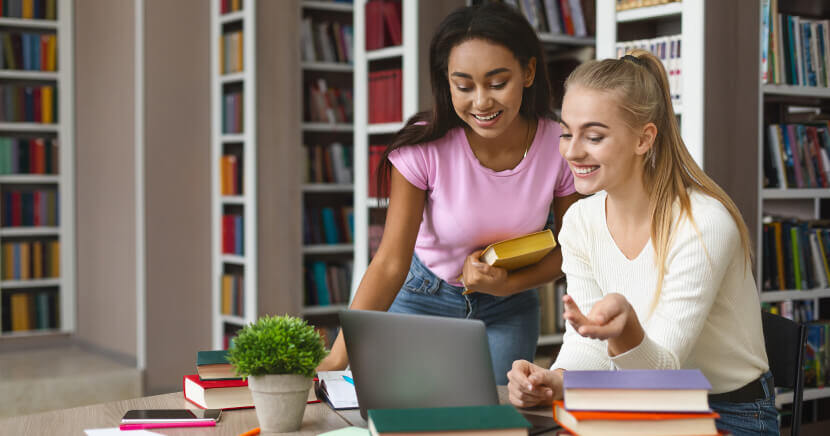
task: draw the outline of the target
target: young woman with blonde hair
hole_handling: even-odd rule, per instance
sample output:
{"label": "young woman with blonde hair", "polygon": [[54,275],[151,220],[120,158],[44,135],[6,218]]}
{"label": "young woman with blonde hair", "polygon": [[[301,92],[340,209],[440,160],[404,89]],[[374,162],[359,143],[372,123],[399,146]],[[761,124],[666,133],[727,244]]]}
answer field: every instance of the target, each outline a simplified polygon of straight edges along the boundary
{"label": "young woman with blonde hair", "polygon": [[759,298],[752,274],[748,232],[739,210],[726,193],[695,164],[682,139],[673,109],[666,74],[661,61],[647,51],[636,50],[621,58],[586,62],[568,77],[562,112],[560,150],[574,174],[576,191],[592,197],[578,201],[566,213],[559,237],[569,292],[563,299],[568,324],[560,352],[550,371],[525,361],[516,361],[508,375],[511,402],[520,408],[547,403],[562,397],[562,375],[565,370],[662,369],[699,368],[711,383],[710,406],[721,415],[716,426],[735,435],[778,434],[773,387],[763,340]]}

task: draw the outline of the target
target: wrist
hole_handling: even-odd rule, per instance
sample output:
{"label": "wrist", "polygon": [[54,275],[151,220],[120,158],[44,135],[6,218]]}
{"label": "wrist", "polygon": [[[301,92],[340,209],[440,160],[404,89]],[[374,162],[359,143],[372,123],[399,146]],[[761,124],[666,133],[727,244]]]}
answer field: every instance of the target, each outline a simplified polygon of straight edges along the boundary
{"label": "wrist", "polygon": [[621,333],[618,337],[609,339],[608,342],[608,351],[610,356],[616,356],[624,353],[640,345],[644,339],[645,333],[634,311],[632,306],[628,303],[626,322]]}

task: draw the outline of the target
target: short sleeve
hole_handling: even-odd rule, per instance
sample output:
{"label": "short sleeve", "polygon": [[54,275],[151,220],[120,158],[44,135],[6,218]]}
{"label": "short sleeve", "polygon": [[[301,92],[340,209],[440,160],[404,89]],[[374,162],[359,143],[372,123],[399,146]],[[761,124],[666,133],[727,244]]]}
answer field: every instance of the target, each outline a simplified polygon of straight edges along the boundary
{"label": "short sleeve", "polygon": [[406,146],[396,149],[389,154],[389,159],[393,166],[414,186],[422,190],[428,190],[430,186],[429,168],[428,161],[424,153],[423,146]]}

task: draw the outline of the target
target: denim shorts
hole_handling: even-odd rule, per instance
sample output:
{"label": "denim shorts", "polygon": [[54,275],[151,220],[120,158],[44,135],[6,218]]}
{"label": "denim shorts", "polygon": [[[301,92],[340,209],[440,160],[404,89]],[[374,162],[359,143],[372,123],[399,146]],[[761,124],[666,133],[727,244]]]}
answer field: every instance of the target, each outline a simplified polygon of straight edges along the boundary
{"label": "denim shorts", "polygon": [[508,384],[506,374],[511,368],[514,360],[523,359],[533,362],[540,329],[540,314],[538,292],[535,288],[506,297],[499,297],[482,293],[473,293],[465,296],[461,295],[464,288],[451,285],[438,277],[423,264],[414,254],[410,268],[403,286],[388,310],[390,312],[417,314],[481,320],[485,323],[495,380],[500,385]]}
{"label": "denim shorts", "polygon": [[765,398],[750,402],[741,403],[723,402],[710,402],[710,408],[719,414],[720,418],[716,420],[716,425],[719,430],[725,430],[735,436],[764,435],[764,436],[779,435],[778,413],[775,404],[775,395],[771,373],[767,372],[760,379],[765,392]]}

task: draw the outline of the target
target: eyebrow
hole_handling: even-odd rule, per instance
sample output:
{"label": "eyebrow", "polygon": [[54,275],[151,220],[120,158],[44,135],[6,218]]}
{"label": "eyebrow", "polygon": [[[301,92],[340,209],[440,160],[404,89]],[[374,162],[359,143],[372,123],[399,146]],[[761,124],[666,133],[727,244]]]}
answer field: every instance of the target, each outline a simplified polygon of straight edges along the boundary
{"label": "eyebrow", "polygon": [[[498,68],[493,70],[492,70],[485,73],[485,77],[487,77],[498,74],[504,72],[509,72],[509,68]],[[459,72],[454,72],[450,75],[469,79],[472,79],[472,76],[470,74]]]}
{"label": "eyebrow", "polygon": [[[581,126],[583,129],[591,127],[600,127],[608,129],[609,127],[606,125],[602,123],[598,122],[588,122],[586,123],[585,123]],[[565,127],[570,128],[566,122],[564,120],[560,119],[560,123],[564,125]]]}

